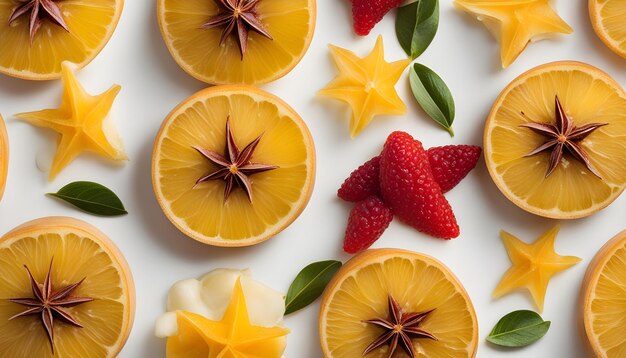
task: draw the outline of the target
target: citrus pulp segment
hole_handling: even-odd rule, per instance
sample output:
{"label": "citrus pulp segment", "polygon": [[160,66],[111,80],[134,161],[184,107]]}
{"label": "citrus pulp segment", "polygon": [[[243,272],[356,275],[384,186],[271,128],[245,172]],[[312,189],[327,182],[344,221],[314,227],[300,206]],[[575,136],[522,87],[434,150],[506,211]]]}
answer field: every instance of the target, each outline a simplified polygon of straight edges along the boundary
{"label": "citrus pulp segment", "polygon": [[626,0],[589,0],[589,13],[592,25],[599,38],[614,52],[622,57],[626,58],[626,24],[623,20],[626,15]]}
{"label": "citrus pulp segment", "polygon": [[[164,122],[155,142],[152,163],[153,184],[156,196],[164,212],[171,222],[187,235],[203,243],[220,246],[248,246],[264,241],[281,231],[298,217],[308,202],[313,188],[315,172],[315,153],[313,140],[305,123],[295,111],[277,97],[251,86],[239,85],[215,86],[198,92],[175,108]],[[211,180],[197,184],[198,179],[215,172],[219,168],[201,155],[194,147],[201,147],[223,155],[225,151],[226,121],[228,121],[236,144],[240,149],[262,136],[250,161],[256,163],[271,164],[279,168],[250,176],[252,202],[241,187],[235,187],[225,201],[225,180]]]}
{"label": "citrus pulp segment", "polygon": [[[514,203],[525,210],[541,216],[560,219],[570,219],[588,216],[612,203],[623,191],[626,185],[626,131],[626,95],[620,85],[599,69],[580,62],[564,61],[546,64],[530,70],[517,78],[502,92],[496,101],[486,122],[484,136],[485,159],[490,175],[503,194]],[[552,173],[546,177],[550,161],[550,153],[545,151],[536,155],[526,156],[545,142],[544,138],[528,128],[520,127],[531,122],[555,125],[555,95],[559,98],[566,113],[578,128],[593,122],[607,124],[596,130],[579,143],[588,155],[589,160],[599,173],[600,178],[591,173],[579,159],[566,153]]]}
{"label": "citrus pulp segment", "polygon": [[[440,262],[429,256],[409,251],[394,249],[378,249],[365,251],[355,256],[342,267],[329,284],[323,294],[319,318],[319,331],[322,349],[326,358],[349,358],[360,357],[368,345],[384,332],[373,325],[367,325],[363,321],[388,315],[388,296],[394,297],[405,312],[425,312],[434,309],[419,327],[435,336],[438,340],[422,339],[413,339],[417,357],[475,357],[478,339],[477,318],[469,296],[457,278]],[[385,357],[389,355],[388,348],[379,348],[369,353],[368,357]],[[394,357],[405,356],[396,353]]]}
{"label": "citrus pulp segment", "polygon": [[[0,239],[0,258],[3,273],[0,277],[0,357],[54,357],[61,358],[84,357],[115,357],[126,343],[133,322],[135,309],[135,291],[132,277],[127,263],[118,248],[102,233],[92,226],[79,220],[63,217],[48,217],[29,222],[11,231]],[[85,278],[84,282],[77,288],[76,296],[93,298],[93,301],[71,307],[66,310],[84,327],[79,329],[56,318],[54,326],[54,355],[38,314],[8,320],[25,308],[8,300],[17,297],[33,297],[24,264],[28,267],[39,284],[43,282],[52,259],[54,262],[51,273],[53,290],[57,290]]]}
{"label": "citrus pulp segment", "polygon": [[0,116],[0,200],[1,200],[5,189],[7,177],[9,160],[9,146],[8,137],[5,125],[2,116]]}
{"label": "citrus pulp segment", "polygon": [[[68,61],[77,64],[79,69],[91,62],[104,47],[111,37],[116,27],[122,12],[124,0],[73,0],[54,2],[58,5],[69,31],[52,22],[49,18],[44,18],[39,29],[34,36],[31,43],[29,32],[29,13],[22,15],[9,25],[0,25],[0,72],[15,77],[31,80],[47,80],[61,78],[61,62]],[[9,19],[20,2],[12,0],[0,0],[0,19]]]}
{"label": "citrus pulp segment", "polygon": [[178,64],[190,75],[201,81],[214,84],[257,84],[270,82],[284,76],[296,66],[307,51],[313,36],[316,18],[316,0],[260,0],[256,6],[256,14],[273,39],[269,39],[254,31],[249,31],[247,50],[242,57],[235,35],[226,37],[223,44],[220,43],[223,28],[219,27],[204,30],[202,26],[220,13],[219,0],[158,0],[157,10],[160,29],[168,49]]}
{"label": "citrus pulp segment", "polygon": [[596,357],[613,358],[624,357],[626,353],[626,339],[623,334],[626,329],[626,306],[623,301],[626,296],[626,231],[622,231],[604,245],[595,256],[587,269],[584,279],[581,292],[581,312],[583,335],[590,349]]}

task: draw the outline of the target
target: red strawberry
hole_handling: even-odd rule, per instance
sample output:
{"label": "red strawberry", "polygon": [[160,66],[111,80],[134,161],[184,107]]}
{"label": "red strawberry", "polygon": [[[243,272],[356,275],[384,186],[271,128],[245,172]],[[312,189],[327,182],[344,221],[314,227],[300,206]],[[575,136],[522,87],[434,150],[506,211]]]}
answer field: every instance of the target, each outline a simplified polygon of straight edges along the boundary
{"label": "red strawberry", "polygon": [[451,145],[447,146],[430,148],[428,151],[428,157],[433,176],[436,181],[444,193],[452,189],[476,166],[481,154],[481,148],[477,146],[465,145]]}
{"label": "red strawberry", "polygon": [[459,228],[451,207],[433,176],[426,152],[419,141],[414,140],[410,135],[404,132],[393,132],[388,138],[381,155],[380,164],[380,185],[382,197],[394,213],[402,220],[418,230],[435,237],[445,239],[456,238],[459,234]]}
{"label": "red strawberry", "polygon": [[344,240],[344,251],[348,253],[353,254],[363,250],[371,246],[383,233],[393,219],[393,215],[391,211],[378,196],[371,196],[366,199],[357,203],[353,208],[349,217]]}
{"label": "red strawberry", "polygon": [[340,198],[347,201],[354,202],[360,201],[372,195],[379,195],[379,170],[380,156],[376,156],[362,165],[350,174],[350,175],[344,182],[338,191],[337,195]]}
{"label": "red strawberry", "polygon": [[382,20],[382,19],[390,10],[399,6],[402,2],[402,0],[352,0],[352,10],[354,25],[354,29],[357,35],[363,36],[368,35],[375,25]]}
{"label": "red strawberry", "polygon": [[[430,148],[427,153],[434,179],[440,186],[444,193],[455,187],[475,166],[480,156],[481,148],[477,146],[463,145],[451,145],[447,146]],[[373,158],[355,170],[350,175],[344,182],[338,191],[338,197],[344,200],[352,202],[356,202],[364,199],[371,195],[379,195],[379,179],[380,157],[378,156]]]}

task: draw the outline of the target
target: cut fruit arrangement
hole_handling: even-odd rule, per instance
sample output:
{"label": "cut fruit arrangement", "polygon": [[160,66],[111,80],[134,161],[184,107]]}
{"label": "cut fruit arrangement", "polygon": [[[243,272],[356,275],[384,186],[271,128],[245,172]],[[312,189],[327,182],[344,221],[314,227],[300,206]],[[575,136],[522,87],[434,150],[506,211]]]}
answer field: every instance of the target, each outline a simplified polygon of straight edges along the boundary
{"label": "cut fruit arrangement", "polygon": [[610,204],[622,193],[626,185],[626,94],[616,81],[600,70],[592,66],[578,62],[555,62],[532,69],[515,79],[501,94],[494,104],[485,126],[484,145],[486,163],[492,178],[504,195],[518,206],[532,213],[550,218],[571,219],[588,216]]}
{"label": "cut fruit arrangement", "polygon": [[104,234],[85,222],[65,217],[49,217],[27,223],[11,231],[0,239],[0,259],[3,263],[3,274],[0,279],[0,357],[116,357],[126,341],[133,323],[135,308],[135,294],[133,280],[127,264],[120,251]]}
{"label": "cut fruit arrangement", "polygon": [[[420,141],[403,131],[390,133],[380,154],[353,171],[337,192],[338,197],[353,204],[344,237],[343,251],[355,255],[346,263],[330,259],[306,265],[295,278],[286,295],[252,279],[249,270],[215,269],[201,278],[179,281],[169,289],[166,312],[158,318],[154,334],[167,340],[166,357],[281,358],[285,353],[289,331],[283,324],[284,317],[303,308],[322,296],[318,325],[321,349],[325,358],[386,357],[476,357],[479,327],[472,302],[462,284],[446,266],[428,255],[397,249],[367,249],[384,234],[394,217],[428,236],[449,240],[461,235],[457,219],[444,194],[456,187],[476,166],[483,150],[475,145],[446,145],[425,149]],[[216,86],[201,90],[179,104],[165,119],[154,142],[151,175],[155,196],[166,217],[184,234],[206,245],[237,247],[258,244],[278,234],[298,218],[311,198],[315,180],[316,156],[312,135],[300,115],[280,98],[250,85],[264,84],[285,76],[301,61],[313,39],[317,15],[316,0],[157,0],[157,19],[165,45],[178,65],[194,78]],[[612,203],[626,188],[626,93],[607,73],[584,63],[563,60],[534,68],[515,79],[498,97],[484,126],[484,155],[491,178],[507,199],[530,213],[559,220],[587,217]],[[0,238],[0,358],[53,357],[117,357],[129,336],[135,314],[135,289],[129,267],[120,251],[105,235],[87,223],[66,217],[48,217],[23,224]],[[63,79],[64,90],[60,108],[15,114],[18,119],[59,133],[57,150],[49,175],[50,181],[84,151],[117,161],[127,160],[120,137],[107,118],[121,87],[116,85],[100,95],[90,96],[76,79],[76,72],[92,61],[110,39],[122,13],[124,0],[0,0],[0,62],[0,73],[28,80]],[[396,14],[396,37],[408,58],[387,63],[381,34],[371,52],[363,58],[344,48],[329,46],[338,74],[317,94],[346,103],[351,111],[349,136],[356,137],[376,116],[405,114],[408,110],[395,88],[406,68],[428,48],[437,33],[440,17],[439,0],[351,0],[354,32],[365,37],[392,9]],[[604,245],[589,266],[581,290],[580,315],[584,339],[596,357],[625,357],[626,230]],[[477,17],[500,41],[502,67],[510,66],[531,42],[553,34],[568,34],[573,31],[547,0],[454,0],[456,7]],[[518,290],[527,290],[541,312],[550,278],[580,262],[579,257],[557,255],[554,246],[558,224],[530,245],[502,230],[501,236],[512,265],[493,292],[494,299]],[[429,68],[416,62],[409,69],[409,88],[423,112],[451,134],[456,112],[451,92],[442,78]],[[612,51],[626,58],[626,0],[589,0],[589,16],[597,34]],[[503,316],[487,339],[490,343],[510,347],[525,346],[543,337],[551,325],[535,312],[522,310]],[[53,195],[85,210],[105,205],[109,213],[127,214],[121,200],[109,189],[97,183],[82,181],[67,185]],[[8,135],[0,116],[0,200],[4,192],[9,162]],[[520,326],[533,321],[536,329]]]}
{"label": "cut fruit arrangement", "polygon": [[270,82],[285,75],[298,64],[306,52],[312,39],[316,21],[316,0],[158,0],[157,10],[159,25],[167,47],[178,64],[188,73],[197,79],[211,84],[257,84]]}
{"label": "cut fruit arrangement", "polygon": [[233,85],[212,87],[196,93],[177,107],[164,122],[155,142],[152,171],[154,188],[158,200],[167,217],[184,233],[200,242],[220,246],[248,246],[264,241],[281,231],[298,217],[310,199],[315,177],[315,154],[313,140],[306,125],[297,113],[279,98],[250,86]]}
{"label": "cut fruit arrangement", "polygon": [[476,316],[471,300],[460,282],[442,263],[426,255],[398,249],[365,250],[347,262],[333,278],[324,291],[319,317],[319,333],[323,353],[326,358],[383,357],[398,357],[402,351],[410,357],[475,357],[478,340],[478,328]]}
{"label": "cut fruit arrangement", "polygon": [[61,62],[66,61],[76,63],[79,68],[84,67],[96,57],[110,39],[116,27],[122,12],[124,0],[77,0],[73,1],[35,0],[16,1],[12,0],[0,0],[0,19],[8,19],[8,26],[0,25],[0,72],[15,77],[31,80],[47,80],[60,78],[62,73]]}

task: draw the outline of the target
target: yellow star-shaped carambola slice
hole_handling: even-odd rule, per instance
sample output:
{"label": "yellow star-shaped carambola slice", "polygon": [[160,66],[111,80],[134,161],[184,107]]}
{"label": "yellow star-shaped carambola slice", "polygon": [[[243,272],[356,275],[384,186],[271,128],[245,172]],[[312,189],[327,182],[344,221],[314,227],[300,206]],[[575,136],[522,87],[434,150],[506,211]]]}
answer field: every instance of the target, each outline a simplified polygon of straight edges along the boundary
{"label": "yellow star-shaped carambola slice", "polygon": [[352,111],[350,122],[350,134],[353,138],[361,132],[372,120],[376,115],[401,115],[406,113],[407,108],[397,93],[395,87],[402,74],[411,61],[407,59],[389,63],[385,62],[383,40],[379,35],[374,48],[367,57],[361,58],[349,50],[330,45],[330,51],[340,74],[323,89],[318,92],[319,95],[326,96],[346,103],[351,107]]}
{"label": "yellow star-shaped carambola slice", "polygon": [[493,293],[493,298],[498,298],[511,292],[521,289],[528,290],[540,312],[543,312],[545,296],[550,279],[557,273],[567,269],[582,260],[578,257],[570,256],[561,256],[556,253],[554,247],[555,240],[559,230],[558,225],[542,234],[533,244],[527,244],[505,231],[501,231],[501,237],[510,258],[512,265],[504,275]]}
{"label": "yellow star-shaped carambola slice", "polygon": [[53,179],[70,163],[83,152],[91,152],[109,159],[118,161],[127,159],[122,142],[116,130],[108,119],[108,115],[115,99],[121,89],[120,85],[115,85],[102,94],[94,96],[88,94],[77,80],[74,71],[74,65],[65,61],[62,65],[62,76],[64,88],[61,105],[58,109],[48,109],[32,112],[16,114],[17,118],[39,127],[48,128],[56,131],[59,135],[57,150],[49,174],[49,180]]}
{"label": "yellow star-shaped carambola slice", "polygon": [[284,327],[263,327],[252,325],[250,322],[246,303],[240,280],[238,279],[234,288],[231,300],[221,321],[213,321],[203,316],[194,313],[183,311],[177,311],[178,334],[168,338],[167,345],[167,358],[173,358],[275,358],[281,358],[286,345],[285,336],[290,332]]}
{"label": "yellow star-shaped carambola slice", "polygon": [[474,15],[500,40],[501,50],[501,60],[503,68],[508,67],[521,53],[526,47],[530,41],[542,39],[551,34],[558,33],[569,34],[573,32],[572,28],[563,20],[559,16],[551,6],[549,0],[456,0],[455,5],[459,8]]}

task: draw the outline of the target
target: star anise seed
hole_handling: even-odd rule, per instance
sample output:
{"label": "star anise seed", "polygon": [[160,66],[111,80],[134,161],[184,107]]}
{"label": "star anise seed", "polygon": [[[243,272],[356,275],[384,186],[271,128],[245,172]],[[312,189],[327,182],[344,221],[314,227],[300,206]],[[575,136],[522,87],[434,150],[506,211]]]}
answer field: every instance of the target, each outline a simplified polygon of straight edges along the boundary
{"label": "star anise seed", "polygon": [[69,32],[68,26],[65,21],[61,10],[55,2],[57,0],[21,0],[24,3],[15,8],[8,20],[8,26],[15,22],[18,18],[30,12],[29,19],[29,25],[30,43],[32,44],[35,35],[41,26],[44,18],[48,18],[54,23],[60,26],[64,29]]}
{"label": "star anise seed", "polygon": [[9,318],[9,320],[30,315],[41,315],[41,320],[51,346],[52,352],[54,355],[54,317],[76,327],[82,328],[83,326],[65,309],[94,300],[92,298],[84,297],[75,297],[71,294],[84,282],[85,278],[76,283],[67,286],[54,292],[52,282],[52,272],[53,259],[51,259],[50,265],[43,285],[40,285],[34,278],[27,265],[24,265],[29,277],[33,298],[15,298],[8,301],[28,307],[28,309]]}
{"label": "star anise seed", "polygon": [[221,46],[231,34],[236,34],[242,61],[247,49],[248,39],[250,30],[254,31],[271,40],[274,40],[260,20],[256,10],[256,6],[261,0],[213,0],[223,9],[220,13],[212,18],[201,27],[204,29],[209,29],[224,26],[220,41]]}
{"label": "star anise seed", "polygon": [[249,177],[251,175],[279,168],[278,166],[255,163],[250,162],[256,148],[262,137],[261,135],[247,145],[244,149],[240,151],[234,139],[230,124],[230,115],[226,122],[226,141],[225,156],[211,150],[197,146],[192,147],[211,162],[216,165],[219,169],[197,180],[196,185],[212,180],[225,180],[224,198],[224,202],[227,201],[235,185],[240,186],[245,192],[250,202],[252,202],[252,182]]}
{"label": "star anise seed", "polygon": [[[602,179],[600,174],[590,161],[587,153],[580,143],[583,140],[598,128],[607,125],[607,123],[593,123],[578,127],[575,126],[571,118],[565,112],[557,95],[555,98],[555,109],[556,125],[533,122],[520,125],[522,127],[528,128],[541,135],[549,139],[534,150],[527,154],[526,157],[532,156],[546,150],[551,149],[550,164],[545,176],[547,178],[556,168],[561,161],[565,150],[576,159],[583,163],[590,172],[599,178]],[[525,116],[525,112],[521,113]]]}
{"label": "star anise seed", "polygon": [[364,321],[366,323],[376,325],[386,330],[363,351],[363,357],[385,344],[389,345],[389,352],[388,357],[391,358],[400,346],[411,358],[416,356],[415,348],[412,339],[417,338],[425,338],[434,340],[438,340],[435,336],[424,330],[419,327],[422,321],[435,310],[419,313],[405,313],[395,299],[390,295],[388,295],[389,319],[378,318]]}

